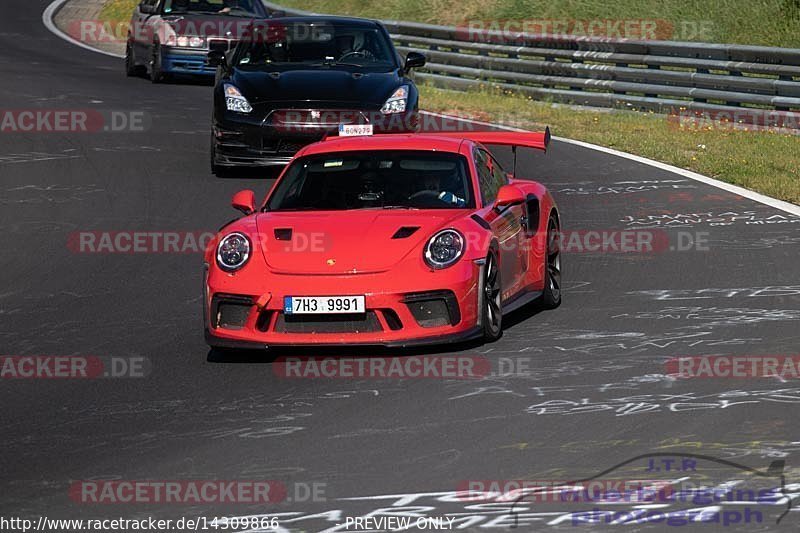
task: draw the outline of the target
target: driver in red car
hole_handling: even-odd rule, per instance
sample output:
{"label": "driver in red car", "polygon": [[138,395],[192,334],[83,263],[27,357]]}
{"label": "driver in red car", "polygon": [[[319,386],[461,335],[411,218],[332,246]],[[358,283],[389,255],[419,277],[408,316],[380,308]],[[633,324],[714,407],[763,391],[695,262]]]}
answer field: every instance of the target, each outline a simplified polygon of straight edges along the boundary
{"label": "driver in red car", "polygon": [[438,193],[437,198],[443,202],[459,207],[464,207],[466,204],[466,200],[455,193],[448,190],[446,190],[452,188],[445,185],[443,187],[442,183],[448,179],[442,178],[433,174],[426,174],[422,176],[420,186],[420,192],[427,191]]}

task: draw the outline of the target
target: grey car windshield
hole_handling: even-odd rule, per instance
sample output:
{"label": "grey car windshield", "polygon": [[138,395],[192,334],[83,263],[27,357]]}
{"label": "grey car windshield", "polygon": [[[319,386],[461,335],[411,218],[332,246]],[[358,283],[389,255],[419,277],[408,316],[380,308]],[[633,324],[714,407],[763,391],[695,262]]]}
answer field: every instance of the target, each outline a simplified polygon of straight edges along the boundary
{"label": "grey car windshield", "polygon": [[454,209],[475,207],[474,199],[465,157],[457,154],[405,150],[393,151],[345,152],[304,157],[294,162],[287,170],[268,201],[267,209],[271,211],[296,211],[372,209]]}
{"label": "grey car windshield", "polygon": [[246,70],[270,70],[282,66],[301,66],[316,65],[320,66],[371,67],[394,68],[396,61],[392,47],[382,30],[375,26],[360,26],[343,24],[295,22],[284,23],[276,20],[258,26],[247,39],[243,39],[243,48],[237,56],[236,67]]}

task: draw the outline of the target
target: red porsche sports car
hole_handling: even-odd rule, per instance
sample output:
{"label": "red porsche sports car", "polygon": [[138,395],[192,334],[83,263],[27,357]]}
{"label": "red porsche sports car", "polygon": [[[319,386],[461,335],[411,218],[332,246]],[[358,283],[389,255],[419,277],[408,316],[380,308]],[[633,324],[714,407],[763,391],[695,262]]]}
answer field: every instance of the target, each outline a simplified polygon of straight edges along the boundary
{"label": "red porsche sports car", "polygon": [[222,228],[205,256],[204,303],[205,332],[208,345],[219,348],[265,348],[276,345],[330,345],[353,344],[400,346],[460,341],[479,337],[491,342],[502,334],[502,315],[535,300],[548,309],[561,303],[560,215],[552,196],[542,184],[505,173],[486,145],[502,145],[547,150],[549,130],[542,133],[474,132],[334,137],[302,148],[286,167],[263,202],[257,205],[253,191],[245,190],[233,196],[233,206],[246,215]]}

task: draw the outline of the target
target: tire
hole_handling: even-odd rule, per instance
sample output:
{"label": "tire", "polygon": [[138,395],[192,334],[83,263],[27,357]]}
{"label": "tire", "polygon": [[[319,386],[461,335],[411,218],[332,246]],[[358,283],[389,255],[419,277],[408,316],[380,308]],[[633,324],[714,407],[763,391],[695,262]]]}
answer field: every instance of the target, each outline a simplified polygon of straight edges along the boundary
{"label": "tire", "polygon": [[216,148],[213,133],[211,134],[210,151],[209,149],[210,157],[210,167],[211,171],[216,177],[223,178],[229,178],[234,176],[234,169],[231,167],[221,166],[216,164]]}
{"label": "tire", "polygon": [[135,54],[132,46],[130,41],[126,42],[125,61],[125,72],[127,77],[133,77],[141,75],[141,67],[136,65],[135,60]]}
{"label": "tire", "polygon": [[496,253],[491,251],[487,256],[483,271],[483,278],[482,282],[483,291],[481,315],[481,323],[483,330],[483,337],[486,342],[493,342],[500,338],[502,334],[502,292],[501,275]]}
{"label": "tire", "polygon": [[167,81],[167,76],[161,69],[161,51],[159,43],[153,43],[150,65],[150,79],[153,84],[159,84]]}
{"label": "tire", "polygon": [[212,165],[211,170],[214,175],[219,178],[232,178],[236,177],[235,171],[233,168],[216,165]]}
{"label": "tire", "polygon": [[546,309],[555,309],[560,305],[562,300],[561,292],[561,261],[560,238],[560,229],[555,216],[551,215],[548,221],[546,248],[544,256],[544,285],[541,300],[542,307]]}

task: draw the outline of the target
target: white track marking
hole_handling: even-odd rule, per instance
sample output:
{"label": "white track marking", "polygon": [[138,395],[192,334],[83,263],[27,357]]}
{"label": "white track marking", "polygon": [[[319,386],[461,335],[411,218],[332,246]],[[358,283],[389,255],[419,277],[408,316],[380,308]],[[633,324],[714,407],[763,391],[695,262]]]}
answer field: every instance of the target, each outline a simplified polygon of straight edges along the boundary
{"label": "white track marking", "polygon": [[[627,159],[695,180],[749,199],[788,213],[800,216],[800,206],[764,195],[753,191],[684,169],[639,156],[585,142],[554,136],[555,140]],[[55,0],[45,10],[42,17],[43,23],[52,33],[65,40],[82,48],[116,58],[124,58],[124,55],[115,54],[94,48],[71,37],[58,29],[53,21],[53,17],[60,7],[69,0]],[[509,131],[524,132],[528,130],[443,114],[439,113],[423,111],[423,113],[442,118],[454,119],[462,121]]]}
{"label": "white track marking", "polygon": [[764,195],[739,186],[720,181],[697,173],[667,164],[631,154],[581,141],[558,137],[552,137],[556,140],[624,158],[698,181],[766,205],[788,213],[800,216],[800,206]]}

